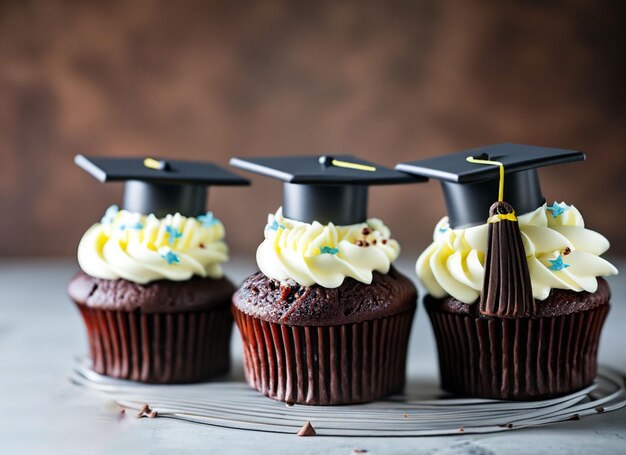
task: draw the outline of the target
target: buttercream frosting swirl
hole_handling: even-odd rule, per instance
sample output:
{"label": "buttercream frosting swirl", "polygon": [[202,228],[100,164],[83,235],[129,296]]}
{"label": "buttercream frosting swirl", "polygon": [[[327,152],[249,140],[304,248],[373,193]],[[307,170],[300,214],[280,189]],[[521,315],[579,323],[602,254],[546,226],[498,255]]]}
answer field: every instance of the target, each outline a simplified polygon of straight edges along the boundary
{"label": "buttercream frosting swirl", "polygon": [[183,216],[177,213],[160,219],[153,215],[145,215],[124,210],[119,211],[116,206],[111,206],[100,222],[90,227],[83,236],[78,246],[78,259],[81,270],[94,277],[114,280],[120,278],[142,284],[161,279],[176,281],[188,280],[195,275],[203,277],[219,278],[223,276],[221,264],[228,260],[228,249],[224,239],[225,232],[222,223],[209,212],[196,218]]}
{"label": "buttercream frosting swirl", "polygon": [[[576,207],[556,202],[551,206],[543,205],[532,212],[517,216],[528,263],[534,299],[545,300],[553,288],[594,293],[598,286],[597,277],[618,274],[617,269],[607,261],[600,257],[609,247],[609,241],[599,233],[585,228],[584,221]],[[484,273],[484,263],[488,239],[488,225],[484,224],[464,229],[451,229],[448,223],[448,218],[444,217],[436,226],[434,232],[434,241],[417,259],[416,270],[418,276],[430,294],[439,299],[449,295],[465,303],[471,303],[477,300],[481,292]]]}
{"label": "buttercream frosting swirl", "polygon": [[366,284],[371,284],[374,270],[385,274],[389,271],[391,263],[398,257],[400,250],[398,242],[390,238],[390,231],[381,220],[372,217],[363,223],[344,226],[338,226],[331,223],[324,225],[317,222],[309,223],[300,222],[283,217],[281,208],[274,214],[270,214],[264,232],[265,239],[258,248],[256,257],[259,268],[267,277],[283,281],[292,280],[303,286],[317,284],[326,288],[335,288],[341,285],[347,276]]}

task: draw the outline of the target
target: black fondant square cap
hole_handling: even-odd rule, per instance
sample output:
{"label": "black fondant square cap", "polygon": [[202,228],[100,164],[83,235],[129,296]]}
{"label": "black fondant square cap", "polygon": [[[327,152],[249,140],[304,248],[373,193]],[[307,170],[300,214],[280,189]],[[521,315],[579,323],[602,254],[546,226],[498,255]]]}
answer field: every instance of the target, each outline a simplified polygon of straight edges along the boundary
{"label": "black fondant square cap", "polygon": [[196,216],[203,213],[206,209],[207,186],[217,186],[248,185],[249,181],[227,170],[209,162],[146,158],[127,158],[91,157],[76,155],[74,160],[77,165],[102,182],[125,182],[123,208],[130,211],[159,216],[177,212],[187,216]]}
{"label": "black fondant square cap", "polygon": [[223,185],[245,185],[249,183],[246,179],[212,163],[206,162],[180,160],[145,158],[128,158],[90,157],[76,154],[75,163],[89,173],[102,182],[137,180],[147,182],[155,182],[176,184]]}
{"label": "black fondant square cap", "polygon": [[407,162],[396,165],[396,169],[405,172],[439,180],[462,183],[469,183],[499,178],[499,167],[493,166],[476,164],[468,161],[468,157],[501,162],[504,166],[505,174],[586,159],[582,152],[570,150],[511,143],[503,143],[467,150],[452,154],[421,160]]}
{"label": "black fondant square cap", "polygon": [[350,155],[313,156],[262,157],[240,158],[235,157],[230,160],[231,165],[248,171],[294,184],[341,184],[374,185],[409,183],[415,183],[416,179],[405,174]]}
{"label": "black fondant square cap", "polygon": [[236,167],[283,181],[283,215],[288,218],[309,223],[317,221],[323,224],[332,223],[339,225],[350,225],[366,221],[368,186],[388,184],[417,183],[428,179],[408,175],[350,155],[311,156],[232,158],[229,163]]}
{"label": "black fondant square cap", "polygon": [[[433,158],[406,162],[397,164],[396,169],[408,173],[441,181],[451,227],[464,227],[484,222],[487,218],[489,207],[497,200],[500,170],[498,165],[479,163],[474,160],[502,162],[505,174],[504,183],[504,200],[510,203],[518,213],[527,213],[539,207],[544,201],[541,191],[537,168],[586,159],[584,153],[578,151],[511,143],[502,143],[463,151]],[[472,157],[474,162],[467,160]]]}

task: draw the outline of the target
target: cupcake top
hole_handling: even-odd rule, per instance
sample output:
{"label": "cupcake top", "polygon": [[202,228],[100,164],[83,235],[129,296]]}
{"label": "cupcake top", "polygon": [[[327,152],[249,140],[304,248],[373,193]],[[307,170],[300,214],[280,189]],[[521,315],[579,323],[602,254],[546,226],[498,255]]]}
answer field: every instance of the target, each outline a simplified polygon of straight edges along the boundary
{"label": "cupcake top", "polygon": [[[397,168],[416,175],[434,178],[441,182],[448,214],[435,226],[434,241],[419,257],[416,266],[417,274],[431,295],[438,298],[449,296],[467,305],[481,299],[481,312],[491,315],[491,311],[482,305],[496,295],[505,309],[491,308],[508,317],[528,314],[535,301],[546,300],[553,289],[592,293],[598,289],[598,277],[617,274],[615,267],[600,257],[609,247],[609,242],[600,234],[586,228],[581,213],[573,206],[563,202],[547,205],[541,191],[538,168],[585,160],[585,154],[578,151],[510,143],[502,143],[443,156],[397,164]],[[507,292],[517,293],[515,299],[529,300],[528,305],[522,302],[511,303]],[[494,223],[498,226],[490,249],[488,245]],[[499,291],[506,287],[504,295]]]}
{"label": "cupcake top", "polygon": [[223,274],[221,264],[228,260],[228,249],[224,241],[224,225],[210,212],[206,212],[207,196],[207,186],[222,185],[248,185],[248,181],[212,163],[165,159],[92,157],[77,155],[74,160],[77,165],[102,182],[118,181],[124,182],[123,211],[115,205],[108,208],[100,223],[95,224],[83,235],[78,248],[78,259],[81,269],[90,277],[111,280],[124,279],[141,285],[159,280],[184,281],[196,277],[222,278]]}
{"label": "cupcake top", "polygon": [[374,271],[385,275],[390,269],[391,263],[398,257],[400,248],[397,242],[390,237],[390,231],[381,220],[367,217],[368,188],[372,185],[413,183],[426,180],[422,178],[413,178],[407,175],[349,155],[333,156],[309,156],[232,158],[230,163],[243,169],[283,181],[283,206],[274,214],[270,214],[264,232],[265,238],[257,250],[256,258],[260,269],[266,277],[292,286],[297,285],[307,287],[317,285],[329,289],[339,288],[347,278],[368,285],[372,284]]}
{"label": "cupcake top", "polygon": [[[545,204],[533,211],[517,217],[530,273],[533,297],[538,300],[545,300],[553,289],[595,292],[598,286],[597,277],[617,274],[617,268],[599,256],[609,249],[609,241],[599,233],[585,228],[583,217],[575,206],[555,202],[549,206]],[[487,247],[488,223],[468,228],[453,229],[449,226],[448,217],[443,217],[434,229],[434,242],[419,256],[416,266],[417,274],[429,293],[435,297],[451,296],[464,303],[474,303],[480,295],[484,277],[484,264]]]}
{"label": "cupcake top", "polygon": [[186,217],[177,213],[160,218],[126,210],[118,210],[117,206],[111,206],[107,210],[100,223],[96,223],[85,232],[78,246],[78,259],[81,269],[87,274],[93,277],[114,280],[122,278],[136,283],[143,284],[162,279],[177,281],[189,280],[194,275],[202,277],[221,278],[223,274],[221,264],[228,260],[228,249],[224,239],[224,225],[210,212],[197,217]]}
{"label": "cupcake top", "polygon": [[400,249],[398,242],[391,238],[389,229],[380,219],[370,218],[364,222],[341,226],[332,223],[322,224],[316,221],[309,223],[289,219],[284,216],[280,207],[275,214],[270,214],[264,232],[265,239],[258,248],[256,258],[260,270],[269,278],[281,281],[292,280],[303,287],[317,284],[326,288],[337,288],[349,277],[366,284],[371,284],[374,270],[384,274],[388,272],[391,264],[399,255]]}

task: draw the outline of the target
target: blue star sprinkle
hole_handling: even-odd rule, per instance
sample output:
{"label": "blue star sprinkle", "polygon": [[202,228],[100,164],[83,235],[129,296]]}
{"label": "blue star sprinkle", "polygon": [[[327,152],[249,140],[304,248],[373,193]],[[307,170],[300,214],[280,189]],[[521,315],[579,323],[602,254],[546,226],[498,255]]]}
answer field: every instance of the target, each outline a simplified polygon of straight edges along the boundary
{"label": "blue star sprinkle", "polygon": [[210,227],[218,223],[219,221],[218,219],[214,217],[213,213],[209,211],[205,215],[201,215],[197,217],[197,220],[201,222],[204,227]]}
{"label": "blue star sprinkle", "polygon": [[556,260],[548,260],[552,265],[548,268],[553,271],[557,271],[562,270],[570,266],[570,264],[563,263],[563,259],[560,253]]}
{"label": "blue star sprinkle", "polygon": [[337,248],[332,248],[328,246],[323,246],[320,250],[320,254],[327,254],[336,255],[339,251],[339,249]]}
{"label": "blue star sprinkle", "polygon": [[143,225],[139,222],[138,222],[133,225],[127,226],[126,224],[122,224],[117,227],[121,230],[130,229],[139,230],[143,229]]}
{"label": "blue star sprinkle", "polygon": [[267,228],[272,230],[276,230],[276,232],[279,228],[281,229],[285,229],[285,226],[279,223],[274,219],[272,224],[270,225],[268,224]]}
{"label": "blue star sprinkle", "polygon": [[166,226],[165,228],[167,233],[169,234],[169,240],[170,246],[174,244],[176,240],[182,236],[182,233],[172,226]]}
{"label": "blue star sprinkle", "polygon": [[117,205],[111,205],[111,206],[107,208],[104,215],[101,220],[102,225],[103,224],[112,224],[116,216],[119,211],[119,209]]}
{"label": "blue star sprinkle", "polygon": [[443,233],[447,231],[448,229],[448,227],[441,227],[437,230],[441,233]]}
{"label": "blue star sprinkle", "polygon": [[547,209],[548,211],[552,212],[552,218],[556,218],[562,214],[567,210],[570,208],[566,206],[564,207],[560,205],[555,201],[552,206],[548,206]]}
{"label": "blue star sprinkle", "polygon": [[166,261],[167,261],[168,265],[176,264],[180,263],[180,260],[177,254],[168,249],[168,250],[163,253],[161,253],[161,257]]}

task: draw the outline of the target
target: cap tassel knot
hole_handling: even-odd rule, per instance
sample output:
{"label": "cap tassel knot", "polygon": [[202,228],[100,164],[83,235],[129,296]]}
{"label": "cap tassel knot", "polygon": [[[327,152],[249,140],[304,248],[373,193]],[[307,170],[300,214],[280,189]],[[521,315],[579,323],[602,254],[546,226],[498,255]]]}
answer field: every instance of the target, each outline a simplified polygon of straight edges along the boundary
{"label": "cap tassel knot", "polygon": [[499,201],[492,205],[489,212],[488,243],[485,265],[485,272],[479,308],[480,314],[505,318],[511,318],[530,317],[534,312],[534,299],[532,293],[529,270],[518,222],[513,207],[508,203]]}

